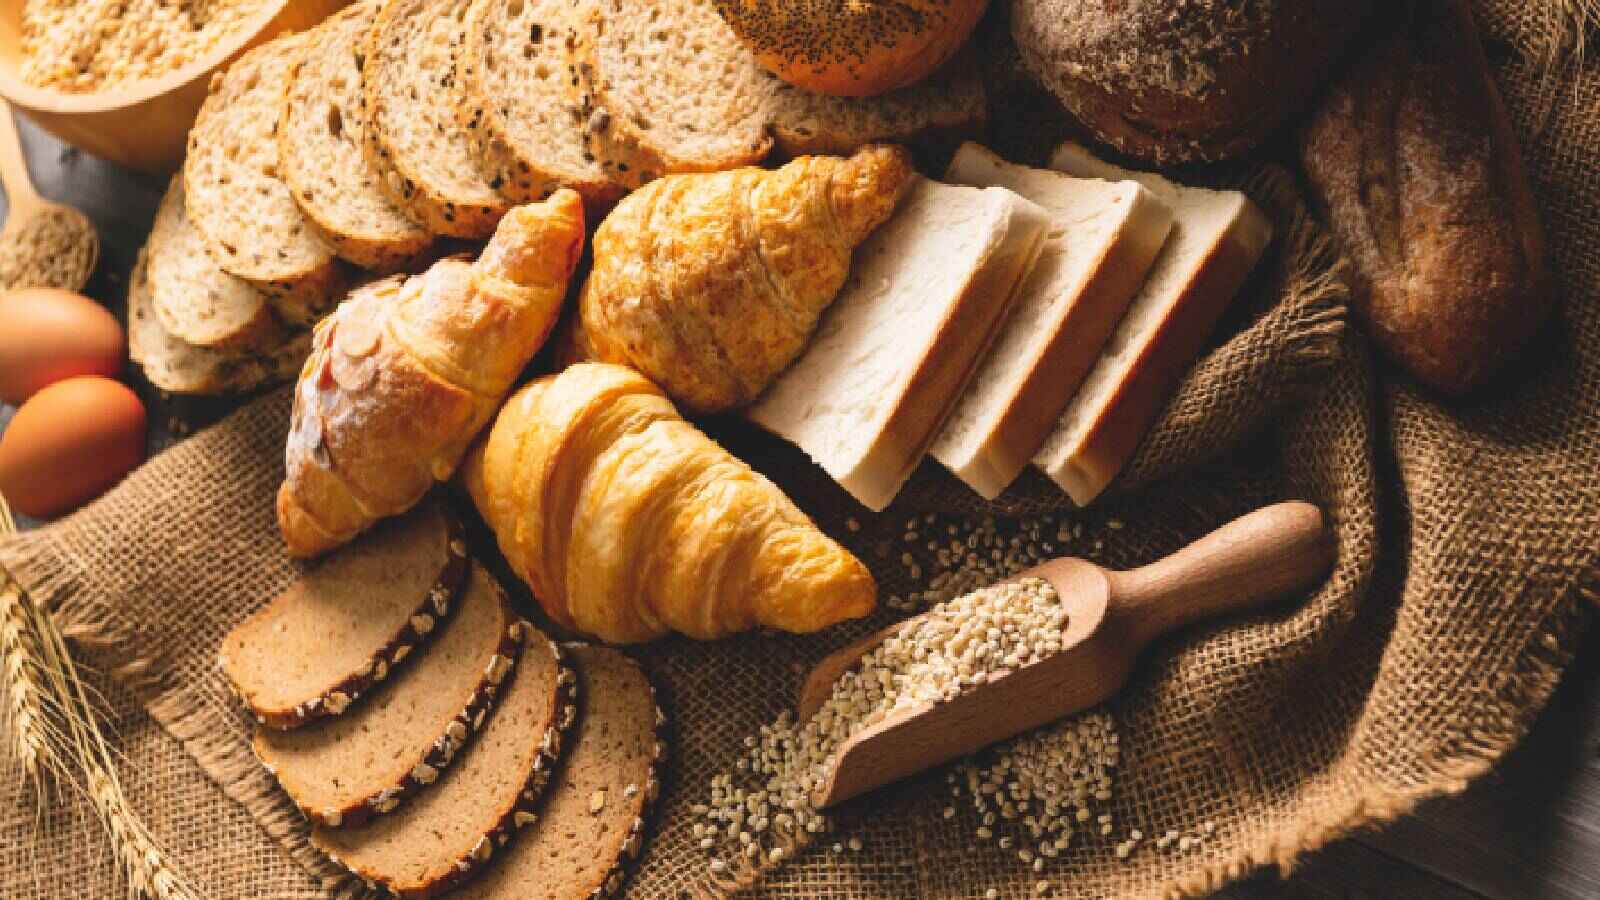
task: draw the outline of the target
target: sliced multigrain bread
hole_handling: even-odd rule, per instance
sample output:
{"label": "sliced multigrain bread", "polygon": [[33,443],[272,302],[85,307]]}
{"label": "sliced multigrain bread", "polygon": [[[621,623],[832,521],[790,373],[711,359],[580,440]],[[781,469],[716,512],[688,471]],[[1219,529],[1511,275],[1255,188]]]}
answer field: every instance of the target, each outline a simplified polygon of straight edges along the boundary
{"label": "sliced multigrain bread", "polygon": [[197,347],[240,350],[267,350],[281,343],[286,332],[265,295],[251,283],[222,270],[206,250],[206,242],[186,214],[187,195],[182,177],[174,177],[159,207],[148,243],[151,301],[164,329],[180,340]]}
{"label": "sliced multigrain bread", "polygon": [[[496,697],[497,687],[514,666],[521,647],[521,630],[501,589],[483,569],[473,566],[457,611],[442,634],[418,651],[421,657],[392,676],[360,705],[339,716],[327,718],[291,731],[258,728],[253,744],[257,756],[311,821],[329,827],[358,824],[376,815],[391,812],[419,789],[434,782],[480,728]],[[441,626],[429,613],[418,613],[417,631]],[[403,658],[409,649],[395,651]],[[301,652],[319,652],[312,646]]]}
{"label": "sliced multigrain bread", "polygon": [[464,900],[584,900],[617,894],[625,875],[625,865],[641,853],[648,809],[659,793],[659,770],[665,761],[664,719],[649,680],[629,657],[609,648],[568,645],[567,656],[577,672],[583,708],[537,822],[499,855],[498,862],[450,896]]}
{"label": "sliced multigrain bread", "polygon": [[378,174],[365,153],[366,118],[364,109],[362,63],[368,34],[381,4],[378,0],[362,0],[321,23],[311,34],[308,45],[291,74],[278,133],[281,174],[299,205],[339,256],[361,267],[388,272],[403,266],[425,252],[432,240],[431,234],[394,204],[380,188]]}
{"label": "sliced multigrain bread", "polygon": [[454,516],[438,501],[424,505],[402,518],[389,520],[314,568],[224,638],[219,655],[220,667],[238,696],[266,728],[291,729],[315,719],[344,713],[374,686],[400,670],[401,664],[420,657],[418,646],[444,631],[444,622],[457,607],[468,566],[463,534]]}
{"label": "sliced multigrain bread", "polygon": [[472,239],[487,238],[511,205],[475,154],[469,134],[460,117],[464,102],[455,66],[465,33],[465,18],[472,0],[390,0],[378,15],[368,39],[364,71],[368,156],[381,175],[380,185],[392,201],[435,234]]}
{"label": "sliced multigrain bread", "polygon": [[214,77],[190,134],[183,174],[188,216],[205,240],[205,247],[223,270],[251,282],[276,299],[285,315],[307,325],[325,310],[341,275],[330,247],[301,211],[279,173],[281,166],[276,135],[290,72],[307,45],[304,33],[279,37],[245,54],[222,75]]}
{"label": "sliced multigrain bread", "polygon": [[476,0],[469,11],[458,73],[465,100],[464,117],[480,158],[492,171],[502,193],[521,203],[540,200],[562,186],[578,190],[592,210],[602,210],[616,201],[623,192],[589,150],[584,134],[588,89],[578,61],[592,34],[596,0]]}
{"label": "sliced multigrain bread", "polygon": [[1003,322],[1020,282],[1037,258],[1050,224],[1048,212],[1008,190],[946,185],[919,178],[889,222],[879,228],[857,251],[851,278],[822,318],[808,348],[749,409],[751,420],[797,445],[867,508],[880,511],[889,503],[927,451]]}
{"label": "sliced multigrain bread", "polygon": [[310,351],[310,331],[295,330],[277,347],[262,352],[219,350],[196,347],[179,339],[166,330],[154,309],[148,277],[148,252],[142,249],[130,276],[128,302],[128,328],[129,356],[142,370],[147,380],[162,392],[186,395],[214,395],[241,392],[294,378]]}
{"label": "sliced multigrain bread", "polygon": [[1098,497],[1135,452],[1141,440],[1271,240],[1272,224],[1244,194],[1177,185],[1156,174],[1126,170],[1099,160],[1079,145],[1063,144],[1052,157],[1051,167],[1075,177],[1138,181],[1173,209],[1175,223],[1147,278],[1104,347],[1103,353],[1063,412],[1059,423],[1034,458],[1034,464],[1065,490],[1077,505],[1086,505]]}
{"label": "sliced multigrain bread", "polygon": [[1062,411],[1100,355],[1100,350],[1131,302],[1172,227],[1172,210],[1137,182],[1073,178],[1060,173],[1007,163],[985,148],[971,143],[961,146],[946,172],[946,181],[979,187],[1004,186],[1047,209],[1053,224],[1037,264],[1019,289],[1016,307],[931,450],[932,455],[984,498],[995,499],[1022,471],[1053,429]]}
{"label": "sliced multigrain bread", "polygon": [[540,801],[563,748],[562,733],[572,725],[577,714],[576,675],[564,665],[559,647],[525,621],[522,657],[480,735],[436,785],[394,813],[352,828],[316,828],[311,841],[333,860],[370,884],[401,898],[430,898],[475,875],[537,818]]}

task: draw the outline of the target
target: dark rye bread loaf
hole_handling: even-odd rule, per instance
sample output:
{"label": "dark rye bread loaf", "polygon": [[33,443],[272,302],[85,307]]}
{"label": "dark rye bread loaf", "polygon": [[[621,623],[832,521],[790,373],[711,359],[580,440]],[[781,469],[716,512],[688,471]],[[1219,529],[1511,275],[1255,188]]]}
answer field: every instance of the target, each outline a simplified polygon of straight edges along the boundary
{"label": "dark rye bread loaf", "polygon": [[311,839],[320,850],[372,886],[404,898],[431,898],[470,877],[494,859],[522,830],[536,821],[538,806],[562,749],[561,733],[572,725],[576,715],[576,677],[563,663],[561,650],[549,638],[524,621],[522,657],[480,735],[432,789],[421,793],[402,809],[353,828],[316,828]]}
{"label": "dark rye bread loaf", "polygon": [[433,783],[481,727],[502,682],[514,666],[521,647],[521,629],[502,590],[484,570],[473,565],[459,609],[442,635],[429,644],[414,663],[405,667],[355,709],[292,731],[258,729],[253,744],[257,756],[313,824],[335,827],[358,824],[376,815],[391,812],[419,789]]}
{"label": "dark rye bread loaf", "polygon": [[659,768],[665,761],[664,719],[649,681],[632,658],[610,648],[568,644],[567,655],[577,673],[583,709],[536,825],[499,855],[498,862],[451,896],[460,900],[579,900],[615,894],[621,887],[626,863],[637,858],[642,848],[645,815],[659,792]]}
{"label": "dark rye bread loaf", "polygon": [[425,504],[403,518],[388,520],[336,554],[319,563],[264,608],[232,630],[224,640],[219,656],[221,668],[238,696],[266,728],[290,729],[321,717],[341,714],[376,684],[401,670],[401,665],[420,657],[417,646],[444,632],[443,623],[455,608],[469,568],[460,523],[438,502]]}

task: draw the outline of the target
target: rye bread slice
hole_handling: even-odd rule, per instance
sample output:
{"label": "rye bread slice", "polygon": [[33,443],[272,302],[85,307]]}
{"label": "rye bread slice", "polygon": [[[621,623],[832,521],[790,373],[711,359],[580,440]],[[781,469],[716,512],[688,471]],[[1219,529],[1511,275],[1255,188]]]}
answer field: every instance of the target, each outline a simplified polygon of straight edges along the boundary
{"label": "rye bread slice", "polygon": [[615,894],[621,887],[627,863],[639,856],[645,836],[645,818],[660,789],[660,768],[666,760],[665,722],[649,680],[631,658],[613,649],[584,645],[567,645],[567,656],[576,670],[583,709],[536,825],[497,856],[499,861],[451,896],[463,900],[576,900]]}
{"label": "rye bread slice", "polygon": [[276,135],[290,72],[307,45],[306,34],[290,34],[275,39],[248,52],[213,81],[190,134],[183,174],[188,213],[211,256],[223,270],[248,281],[276,299],[280,313],[301,324],[309,324],[325,311],[341,276],[330,247],[303,214],[279,174],[280,160]]}
{"label": "rye bread slice", "polygon": [[464,47],[457,66],[465,101],[464,116],[476,150],[504,194],[519,202],[535,202],[564,186],[579,191],[592,211],[607,209],[623,192],[590,151],[583,134],[588,88],[578,63],[582,48],[592,40],[594,0],[475,0],[468,15]]}
{"label": "rye bread slice", "polygon": [[[483,568],[472,566],[459,608],[445,632],[422,650],[419,660],[403,668],[357,708],[292,731],[257,729],[253,746],[258,757],[312,823],[332,827],[360,824],[373,816],[390,812],[421,788],[434,782],[483,724],[502,682],[516,662],[522,632],[502,589]],[[427,613],[428,621],[416,623],[423,633],[437,624]]]}
{"label": "rye bread slice", "polygon": [[278,133],[281,174],[301,209],[341,258],[364,268],[387,271],[401,268],[422,254],[432,242],[432,235],[391,202],[378,185],[379,175],[366,156],[362,65],[367,37],[381,4],[376,0],[362,0],[326,20],[313,31],[307,47],[291,74]]}
{"label": "rye bread slice", "polygon": [[165,329],[154,309],[148,276],[148,252],[142,249],[130,276],[128,302],[128,338],[130,359],[140,366],[147,380],[162,392],[185,395],[217,395],[246,391],[294,378],[310,353],[310,331],[294,330],[278,347],[265,351],[233,351],[196,347],[182,341]]}
{"label": "rye bread slice", "polygon": [[219,655],[220,666],[237,695],[265,727],[283,730],[298,727],[312,720],[344,713],[375,685],[422,655],[414,652],[423,643],[442,633],[444,622],[457,607],[469,564],[460,523],[439,501],[423,505],[403,518],[387,520],[346,548],[318,564],[257,613],[237,626],[225,637]]}
{"label": "rye bread slice", "polygon": [[519,831],[536,821],[538,807],[562,749],[562,734],[576,719],[576,676],[563,663],[561,650],[551,640],[524,621],[522,657],[480,735],[436,785],[394,813],[353,828],[315,828],[312,844],[372,887],[403,898],[430,898],[475,875],[515,838]]}
{"label": "rye bread slice", "polygon": [[380,185],[391,200],[435,234],[472,239],[487,238],[512,204],[500,193],[475,153],[460,112],[464,102],[455,66],[465,34],[465,18],[471,0],[390,0],[379,14],[368,37],[364,74],[368,157],[382,174]]}

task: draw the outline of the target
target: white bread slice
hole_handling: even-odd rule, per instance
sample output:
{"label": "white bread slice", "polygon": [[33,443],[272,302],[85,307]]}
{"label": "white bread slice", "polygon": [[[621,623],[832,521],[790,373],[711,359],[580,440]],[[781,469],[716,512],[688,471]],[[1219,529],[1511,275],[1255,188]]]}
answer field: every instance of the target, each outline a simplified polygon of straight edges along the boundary
{"label": "white bread slice", "polygon": [[807,350],[748,411],[751,420],[800,447],[861,503],[876,512],[887,506],[926,452],[999,329],[1023,277],[1036,260],[1050,224],[1047,211],[1007,190],[951,186],[918,178],[891,221],[880,227],[857,251],[851,279],[825,313]]}
{"label": "white bread slice", "polygon": [[985,499],[996,499],[1022,471],[1054,427],[1062,411],[1092,367],[1166,239],[1172,224],[1172,211],[1138,182],[1072,178],[1057,172],[1007,163],[976,143],[962,145],[944,176],[949,183],[1005,187],[1046,208],[1053,221],[1039,260],[1018,291],[1016,307],[930,453]]}
{"label": "white bread slice", "polygon": [[364,268],[391,272],[423,254],[433,237],[387,198],[379,186],[379,174],[365,154],[366,119],[363,100],[361,54],[379,7],[379,0],[361,0],[323,22],[311,32],[307,48],[291,74],[278,135],[281,174],[303,212],[316,225],[338,256]]}
{"label": "white bread slice", "polygon": [[1088,505],[1101,493],[1132,456],[1146,432],[1270,242],[1273,228],[1265,215],[1242,193],[1181,186],[1152,173],[1130,171],[1101,161],[1075,143],[1060,146],[1051,159],[1051,167],[1077,177],[1138,180],[1174,210],[1173,229],[1146,282],[1107,343],[1102,356],[1064,412],[1056,430],[1035,457],[1034,463],[1080,506]]}

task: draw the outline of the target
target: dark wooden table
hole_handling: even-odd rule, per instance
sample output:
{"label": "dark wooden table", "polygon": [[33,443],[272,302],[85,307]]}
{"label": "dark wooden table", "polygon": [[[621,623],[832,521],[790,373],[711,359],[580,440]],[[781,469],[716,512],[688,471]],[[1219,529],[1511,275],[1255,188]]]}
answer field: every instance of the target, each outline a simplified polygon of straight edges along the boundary
{"label": "dark wooden table", "polygon": [[[1417,900],[1593,900],[1600,897],[1600,660],[1600,649],[1586,647],[1527,740],[1490,775],[1461,795],[1428,802],[1413,815],[1377,833],[1357,835],[1313,855],[1285,882],[1274,872],[1263,873],[1218,895],[1229,900],[1277,900],[1281,898],[1409,898]],[[145,237],[164,186],[161,179],[133,175],[64,147],[23,120],[19,124],[37,187],[44,196],[81,207],[98,225],[104,244],[102,264],[88,292],[120,310],[126,276]],[[160,416],[152,415],[152,451],[172,441]],[[0,430],[13,411],[0,405]]]}

